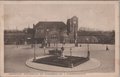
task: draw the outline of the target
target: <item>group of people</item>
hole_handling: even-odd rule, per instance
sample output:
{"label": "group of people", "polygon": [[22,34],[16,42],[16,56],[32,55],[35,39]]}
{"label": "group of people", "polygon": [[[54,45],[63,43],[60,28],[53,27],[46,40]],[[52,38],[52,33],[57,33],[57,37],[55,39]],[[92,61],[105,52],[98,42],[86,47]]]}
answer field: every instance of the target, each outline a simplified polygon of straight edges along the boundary
{"label": "group of people", "polygon": [[50,47],[50,42],[46,40],[44,40],[41,45],[42,49],[44,47]]}

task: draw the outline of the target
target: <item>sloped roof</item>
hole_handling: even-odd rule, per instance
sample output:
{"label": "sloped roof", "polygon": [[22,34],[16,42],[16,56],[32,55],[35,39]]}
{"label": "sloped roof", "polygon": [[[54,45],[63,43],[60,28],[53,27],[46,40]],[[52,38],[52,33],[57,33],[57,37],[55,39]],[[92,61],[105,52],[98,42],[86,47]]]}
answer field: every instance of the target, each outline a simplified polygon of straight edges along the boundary
{"label": "sloped roof", "polygon": [[36,27],[43,26],[47,28],[49,28],[49,29],[54,27],[55,28],[60,28],[58,29],[62,28],[66,28],[66,24],[64,22],[60,21],[42,21],[38,22],[35,26]]}
{"label": "sloped roof", "polygon": [[68,30],[65,28],[67,28],[66,24],[64,22],[58,21],[41,21],[37,23],[34,27],[34,28],[39,30],[40,27],[40,29],[41,31],[37,31],[36,30],[35,37],[38,38],[40,37],[43,38],[45,37],[45,33],[43,32],[41,32],[43,30],[49,29],[49,31],[53,33],[55,31],[53,30],[59,31],[63,31]]}

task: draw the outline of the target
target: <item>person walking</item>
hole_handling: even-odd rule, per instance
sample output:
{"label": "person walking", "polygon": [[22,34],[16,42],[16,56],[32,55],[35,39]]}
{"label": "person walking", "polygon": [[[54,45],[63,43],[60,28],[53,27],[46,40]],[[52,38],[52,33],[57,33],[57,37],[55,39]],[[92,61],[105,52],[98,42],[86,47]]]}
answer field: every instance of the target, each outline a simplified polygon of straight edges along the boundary
{"label": "person walking", "polygon": [[64,57],[63,50],[64,52],[64,47],[62,45],[61,50],[61,57]]}

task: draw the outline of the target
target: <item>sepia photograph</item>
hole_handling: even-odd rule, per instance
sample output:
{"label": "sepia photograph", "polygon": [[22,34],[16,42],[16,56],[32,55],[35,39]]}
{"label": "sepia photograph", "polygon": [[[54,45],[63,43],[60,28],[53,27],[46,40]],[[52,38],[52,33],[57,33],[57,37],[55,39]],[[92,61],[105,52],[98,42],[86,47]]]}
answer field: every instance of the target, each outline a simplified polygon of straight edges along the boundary
{"label": "sepia photograph", "polygon": [[64,1],[58,2],[47,2],[41,1],[41,2],[35,4],[35,3],[22,3],[17,2],[12,4],[13,3],[5,3],[3,8],[4,18],[4,25],[3,34],[4,32],[3,38],[4,42],[3,51],[1,51],[5,54],[3,55],[4,65],[3,69],[5,74],[11,74],[22,73],[27,74],[27,73],[31,74],[48,75],[60,75],[64,74],[69,75],[76,75],[97,73],[98,74],[111,74],[109,73],[115,74],[117,69],[116,70],[116,65],[119,66],[115,63],[118,63],[118,60],[116,61],[117,56],[119,47],[117,43],[119,43],[118,38],[118,25],[118,20],[118,16],[116,12],[118,12],[116,8],[117,2],[97,2],[95,3],[94,1],[89,3],[88,1],[82,3],[82,2],[78,1],[74,2],[69,1],[63,2]]}

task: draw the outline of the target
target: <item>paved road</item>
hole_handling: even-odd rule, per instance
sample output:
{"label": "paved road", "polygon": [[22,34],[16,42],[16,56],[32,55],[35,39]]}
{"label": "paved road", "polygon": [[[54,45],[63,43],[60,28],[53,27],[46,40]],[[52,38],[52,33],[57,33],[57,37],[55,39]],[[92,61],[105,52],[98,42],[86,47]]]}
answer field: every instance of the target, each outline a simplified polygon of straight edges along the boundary
{"label": "paved road", "polygon": [[[49,74],[53,73],[54,75],[54,72],[49,72],[38,70],[33,69],[26,66],[25,64],[26,60],[33,57],[33,50],[35,50],[28,45],[20,45],[17,49],[17,46],[15,45],[5,45],[5,53],[4,51],[5,57],[4,56],[5,62],[5,73],[28,73],[33,72],[31,73],[35,72],[34,73],[38,72],[39,73],[44,73],[42,72]],[[101,66],[98,68],[92,70],[77,72],[68,73],[71,74],[79,74],[85,72],[85,73],[96,72],[101,73],[110,72],[114,72],[114,68],[115,64],[114,65],[115,58],[114,60],[115,54],[115,46],[113,45],[108,45],[109,49],[109,51],[105,51],[106,45],[100,44],[91,44],[90,47],[90,52],[91,56],[90,57],[98,59],[101,63]],[[87,49],[87,45],[86,44],[82,44],[82,47],[74,48],[72,48],[72,51],[73,55],[78,56],[86,56]],[[40,56],[44,54],[44,52],[42,48],[41,47],[40,49],[38,44],[36,47],[36,56]],[[64,54],[65,54],[69,55],[70,53],[69,52],[69,48],[67,44],[66,46],[65,44],[65,49]],[[51,48],[47,48],[46,50],[46,54],[48,49],[52,49]],[[70,46],[74,47],[73,46],[73,45],[68,45]],[[57,46],[59,47],[62,45]]]}

